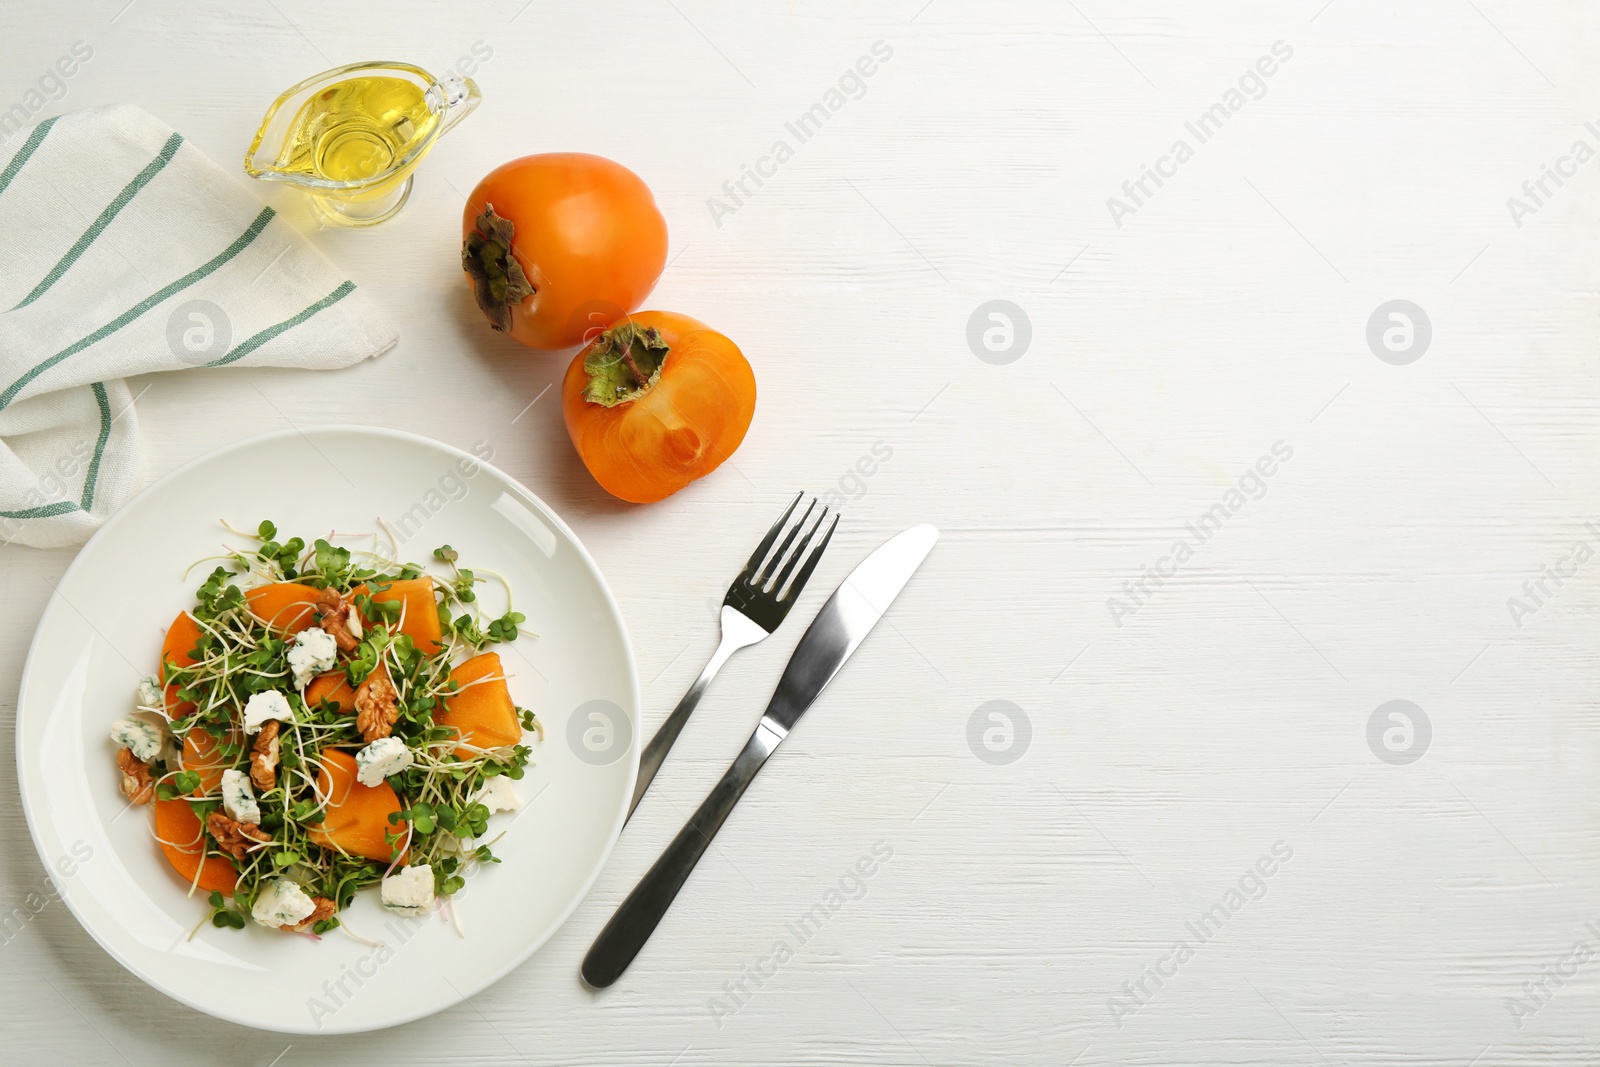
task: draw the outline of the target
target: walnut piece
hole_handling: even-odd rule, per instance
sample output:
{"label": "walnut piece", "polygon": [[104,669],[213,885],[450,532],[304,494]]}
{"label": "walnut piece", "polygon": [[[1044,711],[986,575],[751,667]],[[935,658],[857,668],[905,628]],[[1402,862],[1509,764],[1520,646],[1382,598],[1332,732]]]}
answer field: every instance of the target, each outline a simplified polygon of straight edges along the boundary
{"label": "walnut piece", "polygon": [[337,911],[337,905],[332,899],[320,896],[312,898],[314,905],[314,911],[297,925],[281,925],[280,929],[285,931],[296,932],[307,930],[315,923],[332,917]]}
{"label": "walnut piece", "polygon": [[318,592],[315,609],[315,624],[333,637],[339,650],[347,653],[353,651],[359,643],[362,633],[357,613],[358,609],[349,601],[329,587]]}
{"label": "walnut piece", "polygon": [[154,797],[154,786],[148,766],[133,756],[132,752],[120,747],[117,751],[117,764],[122,776],[121,789],[124,796],[133,804],[146,804]]}
{"label": "walnut piece", "polygon": [[280,721],[269,720],[263,723],[252,746],[250,777],[255,786],[263,793],[272,789],[276,786],[276,771],[280,758]]}
{"label": "walnut piece", "polygon": [[389,736],[398,717],[398,694],[384,667],[380,666],[357,689],[354,702],[357,714],[357,727],[367,743]]}
{"label": "walnut piece", "polygon": [[229,854],[237,861],[243,862],[251,842],[264,843],[271,841],[270,836],[261,831],[256,823],[243,823],[233,820],[220,811],[213,811],[207,816],[206,825],[221,850]]}

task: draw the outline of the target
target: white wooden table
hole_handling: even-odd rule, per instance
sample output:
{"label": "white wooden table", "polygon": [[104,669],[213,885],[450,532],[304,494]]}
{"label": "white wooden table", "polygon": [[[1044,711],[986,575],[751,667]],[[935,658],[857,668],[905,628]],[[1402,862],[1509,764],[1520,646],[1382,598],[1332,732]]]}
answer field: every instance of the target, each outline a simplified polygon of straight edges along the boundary
{"label": "white wooden table", "polygon": [[[9,0],[0,9],[0,108],[20,99],[80,39],[94,52],[42,114],[123,100],[142,104],[232,169],[277,91],[343,61],[401,57],[440,70],[478,51],[485,103],[425,164],[405,214],[372,232],[320,231],[292,195],[271,199],[401,324],[400,348],[329,380],[281,370],[167,374],[134,383],[151,479],[200,451],[290,423],[364,422],[422,431],[467,448],[478,441],[567,518],[605,569],[630,622],[653,728],[714,647],[713,602],[782,501],[800,487],[849,498],[839,536],[794,622],[719,677],[589,899],[531,962],[465,1006],[391,1032],[352,1038],[278,1038],[199,1016],[132,980],[55,904],[6,929],[0,948],[0,1063],[11,1064],[1187,1064],[1591,1064],[1600,1058],[1600,796],[1595,637],[1600,636],[1599,516],[1600,376],[1595,369],[1599,161],[1570,158],[1575,140],[1600,149],[1595,5],[1549,0],[1262,0],[1221,4],[939,0],[749,4],[726,0],[318,4],[99,0],[81,10]],[[463,196],[490,167],[520,154],[569,148],[618,158],[651,183],[671,226],[672,262],[649,305],[695,314],[741,343],[762,387],[755,426],[730,466],[664,503],[639,509],[606,499],[571,453],[550,387],[566,363],[489,334],[455,265]],[[743,740],[809,615],[850,565],[891,532],[926,520],[946,534],[927,567],[754,786],[641,958],[615,988],[595,996],[576,977],[585,947]],[[9,740],[18,670],[51,585],[73,552],[1,549],[0,690]],[[0,886],[9,915],[45,884],[6,759],[0,769]],[[787,128],[834,89],[839,107],[803,143]],[[803,944],[791,926],[820,903],[827,917]],[[857,885],[848,872],[875,849],[893,854]],[[992,300],[1012,302],[1009,326],[978,311]],[[768,173],[732,201],[746,164]],[[872,77],[840,80],[877,49]]]}

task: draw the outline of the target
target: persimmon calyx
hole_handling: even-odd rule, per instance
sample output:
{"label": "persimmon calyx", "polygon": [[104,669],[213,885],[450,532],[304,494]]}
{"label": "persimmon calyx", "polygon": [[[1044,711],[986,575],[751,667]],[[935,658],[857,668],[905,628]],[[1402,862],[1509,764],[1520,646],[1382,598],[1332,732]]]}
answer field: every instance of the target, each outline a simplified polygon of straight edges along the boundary
{"label": "persimmon calyx", "polygon": [[608,408],[639,399],[658,383],[670,348],[656,328],[639,326],[630,321],[624,321],[603,332],[585,355],[583,369],[589,379],[582,394],[585,400]]}
{"label": "persimmon calyx", "polygon": [[508,219],[496,215],[491,204],[487,204],[474,224],[474,230],[464,240],[462,250],[462,266],[472,280],[476,302],[494,330],[504,332],[510,331],[512,309],[536,291],[511,251],[515,225]]}

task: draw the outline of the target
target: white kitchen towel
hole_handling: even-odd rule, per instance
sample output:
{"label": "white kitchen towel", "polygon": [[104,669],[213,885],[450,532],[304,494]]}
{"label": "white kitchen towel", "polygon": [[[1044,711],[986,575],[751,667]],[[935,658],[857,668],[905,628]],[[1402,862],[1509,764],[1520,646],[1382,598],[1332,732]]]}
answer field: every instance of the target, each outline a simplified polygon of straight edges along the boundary
{"label": "white kitchen towel", "polygon": [[140,448],[127,376],[157,371],[238,366],[341,367],[380,354],[398,337],[338,269],[179,134],[134,105],[113,105],[47,119],[0,144],[0,305],[0,349],[0,542],[55,547],[84,541],[133,491],[139,482]]}

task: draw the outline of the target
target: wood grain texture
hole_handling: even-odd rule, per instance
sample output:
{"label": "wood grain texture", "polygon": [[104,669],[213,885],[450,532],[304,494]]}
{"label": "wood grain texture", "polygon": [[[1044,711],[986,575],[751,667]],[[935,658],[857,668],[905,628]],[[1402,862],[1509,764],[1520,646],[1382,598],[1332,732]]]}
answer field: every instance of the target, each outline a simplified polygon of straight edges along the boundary
{"label": "wood grain texture", "polygon": [[[536,958],[464,1006],[392,1032],[348,1039],[278,1039],[199,1016],[128,978],[57,904],[0,944],[0,1063],[147,1064],[919,1064],[1593,1064],[1600,963],[1588,962],[1523,1019],[1506,1005],[1600,928],[1595,657],[1600,563],[1581,568],[1518,627],[1506,604],[1599,520],[1595,160],[1517,227],[1506,204],[1600,119],[1593,51],[1600,10],[1568,0],[1236,0],[1225,4],[935,0],[745,4],[721,0],[273,3],[262,6],[114,0],[72,12],[12,2],[4,11],[0,103],[20,98],[75,39],[96,49],[52,111],[131,99],[233,169],[265,104],[292,81],[340,62],[400,57],[440,70],[485,41],[484,105],[427,160],[405,213],[371,233],[321,230],[293,196],[263,193],[401,323],[399,349],[337,376],[263,370],[159,375],[134,383],[150,477],[244,434],[345,420],[403,427],[468,447],[478,440],[571,522],[609,576],[633,631],[651,726],[662,719],[715,645],[712,603],[780,503],[799,487],[847,494],[846,520],[797,617],[808,617],[853,562],[898,528],[933,521],[946,537],[892,614],[761,775],[641,957],[617,987],[595,996],[576,979],[585,947],[741,744],[802,625],[734,659],[704,701],[590,897]],[[604,499],[572,455],[551,393],[566,361],[525,351],[485,330],[454,265],[462,201],[479,176],[514,154],[583,149],[622,160],[652,184],[670,222],[673,262],[650,303],[711,322],[744,346],[763,392],[750,438],[727,468],[666,502],[642,510]],[[0,548],[0,687],[8,745],[17,677],[36,620],[71,553]],[[770,179],[719,221],[707,206],[881,39],[894,54]],[[1293,55],[1119,227],[1106,206],[1281,40]],[[1119,627],[1107,607],[1281,440],[1294,456]],[[879,841],[894,855],[730,1016],[710,1010]],[[0,779],[0,877],[8,910],[44,883],[6,759]],[[1408,367],[1379,362],[1364,339],[1374,308],[1400,298],[1427,310],[1432,347]],[[1368,748],[1367,719],[1392,698],[1423,707],[1434,735],[1422,759],[1391,766]],[[994,298],[1023,307],[1032,345],[1009,366],[981,362],[967,346],[968,316]],[[968,747],[968,719],[993,699],[1020,706],[1033,731],[1022,759],[993,766]],[[1205,944],[1186,932],[1281,842],[1292,854]],[[1181,939],[1194,951],[1129,1014],[1111,1006]],[[879,441],[893,452],[868,478],[851,472]]]}

